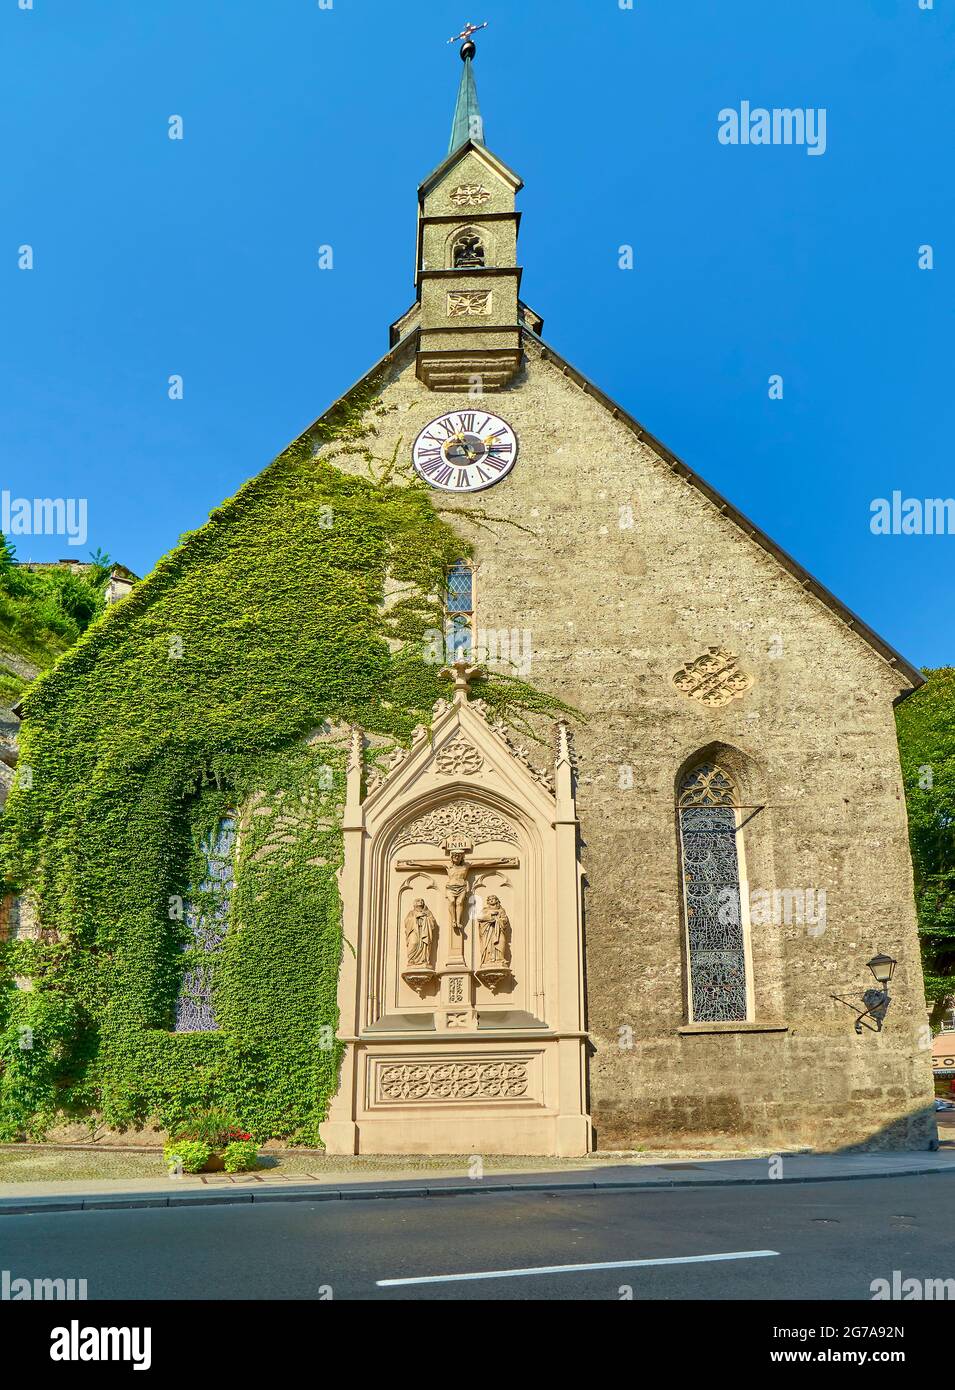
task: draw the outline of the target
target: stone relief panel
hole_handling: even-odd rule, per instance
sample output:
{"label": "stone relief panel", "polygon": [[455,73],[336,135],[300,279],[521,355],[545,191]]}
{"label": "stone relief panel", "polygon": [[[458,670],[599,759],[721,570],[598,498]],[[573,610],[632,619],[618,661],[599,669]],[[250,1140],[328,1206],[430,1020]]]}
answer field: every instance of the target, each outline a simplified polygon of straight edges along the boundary
{"label": "stone relief panel", "polygon": [[530,1083],[528,1058],[484,1062],[472,1061],[414,1062],[402,1063],[378,1062],[375,1069],[375,1098],[380,1103],[418,1101],[473,1101],[477,1102],[519,1100],[527,1096]]}
{"label": "stone relief panel", "polygon": [[492,194],[482,184],[468,183],[460,185],[453,190],[450,197],[455,206],[459,208],[482,207],[490,201]]}
{"label": "stone relief panel", "polygon": [[[530,925],[528,921],[527,886],[530,861],[516,826],[505,816],[478,802],[461,797],[430,810],[400,828],[389,848],[389,890],[383,934],[384,958],[389,963],[380,998],[385,1015],[424,1007],[434,1014],[438,1030],[476,1029],[478,1009],[492,1007],[530,1007],[528,960]],[[477,751],[468,741],[443,749],[457,767]]]}
{"label": "stone relief panel", "polygon": [[740,667],[738,656],[721,647],[715,646],[708,648],[706,653],[682,666],[673,676],[673,684],[677,690],[711,708],[722,707],[749,691],[755,683],[754,678]]}
{"label": "stone relief panel", "polygon": [[[484,872],[520,868],[520,860],[512,856],[475,859],[470,857],[474,847],[473,840],[462,837],[447,837],[442,844],[443,856],[439,858],[431,856],[425,859],[398,859],[394,866],[399,873],[428,874],[442,878],[444,890],[447,925],[449,934],[447,966],[466,966],[465,956],[466,936],[470,920],[473,891],[472,875]],[[489,935],[494,928],[495,923],[488,919],[487,928]],[[495,899],[501,912],[499,899]]]}
{"label": "stone relief panel", "polygon": [[518,838],[515,830],[504,818],[479,803],[458,800],[428,813],[409,824],[400,834],[394,844],[396,849],[408,844],[419,843],[440,846],[449,838],[466,837],[477,843],[496,841],[517,844]]}
{"label": "stone relief panel", "polygon": [[491,291],[455,291],[448,293],[447,304],[447,316],[451,318],[474,317],[489,317],[492,312],[493,295]]}

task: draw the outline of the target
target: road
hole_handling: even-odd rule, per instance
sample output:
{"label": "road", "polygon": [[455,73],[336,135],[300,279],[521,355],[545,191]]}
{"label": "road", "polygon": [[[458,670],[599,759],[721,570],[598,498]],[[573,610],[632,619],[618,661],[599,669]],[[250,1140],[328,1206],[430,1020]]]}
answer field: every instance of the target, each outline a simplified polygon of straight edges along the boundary
{"label": "road", "polygon": [[[732,1300],[868,1299],[873,1278],[955,1278],[955,1174],[850,1181],[566,1194],[531,1193],[167,1209],[75,1212],[0,1217],[0,1266],[14,1277],[87,1278],[89,1299],[238,1299],[617,1300],[631,1292],[634,1300]],[[681,1262],[557,1272],[556,1267],[635,1261]],[[497,1272],[495,1278],[431,1283],[442,1275]],[[732,1255],[710,1263],[694,1257]],[[427,1282],[384,1284],[403,1278]],[[504,1278],[503,1271],[534,1270]]]}

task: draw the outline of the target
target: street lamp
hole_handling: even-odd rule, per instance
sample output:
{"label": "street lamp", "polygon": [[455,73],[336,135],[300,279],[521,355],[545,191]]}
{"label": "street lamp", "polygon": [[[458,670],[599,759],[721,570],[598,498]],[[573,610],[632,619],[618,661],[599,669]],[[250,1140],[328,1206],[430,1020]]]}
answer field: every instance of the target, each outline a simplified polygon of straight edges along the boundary
{"label": "street lamp", "polygon": [[[897,964],[896,959],[884,953],[880,953],[866,962],[880,988],[870,988],[863,992],[862,1001],[865,1007],[863,1012],[858,1013],[855,1023],[855,1032],[860,1035],[865,1027],[873,1031],[881,1031],[891,999],[888,988]],[[856,1010],[858,1006],[839,996],[831,996],[837,1000]]]}
{"label": "street lamp", "polygon": [[897,962],[893,957],[880,953],[867,962],[868,966],[878,983],[885,988],[892,979]]}
{"label": "street lamp", "polygon": [[[856,1018],[855,1032],[861,1036],[863,1025],[880,1032],[891,1000],[887,986],[892,978],[897,962],[893,957],[880,952],[866,963],[879,985],[880,989],[868,989],[863,993],[862,1000],[867,1010]],[[867,1017],[872,1019],[873,1023],[863,1024]]]}

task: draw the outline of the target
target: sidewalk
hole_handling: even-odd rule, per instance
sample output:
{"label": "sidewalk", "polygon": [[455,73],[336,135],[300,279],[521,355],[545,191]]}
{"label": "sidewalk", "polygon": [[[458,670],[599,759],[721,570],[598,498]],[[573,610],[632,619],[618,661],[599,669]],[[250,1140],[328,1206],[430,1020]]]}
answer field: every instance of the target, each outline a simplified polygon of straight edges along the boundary
{"label": "sidewalk", "polygon": [[709,1187],[777,1182],[805,1183],[882,1178],[889,1176],[955,1174],[955,1150],[851,1154],[798,1154],[753,1158],[689,1158],[677,1162],[663,1161],[659,1156],[641,1155],[614,1161],[617,1156],[603,1156],[537,1168],[496,1168],[484,1178],[468,1178],[466,1159],[447,1161],[458,1170],[437,1169],[424,1178],[420,1167],[365,1169],[354,1179],[341,1171],[281,1174],[267,1170],[241,1175],[213,1174],[97,1181],[83,1180],[0,1184],[0,1215],[277,1201],[363,1200],[402,1197],[472,1196],[487,1192],[542,1191],[652,1190],[679,1187]]}

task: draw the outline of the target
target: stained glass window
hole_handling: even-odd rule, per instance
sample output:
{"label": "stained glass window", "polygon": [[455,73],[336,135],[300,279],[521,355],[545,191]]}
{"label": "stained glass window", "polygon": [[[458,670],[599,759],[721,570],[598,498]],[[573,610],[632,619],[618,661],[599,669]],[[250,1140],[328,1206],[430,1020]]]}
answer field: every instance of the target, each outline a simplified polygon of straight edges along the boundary
{"label": "stained glass window", "polygon": [[204,876],[198,888],[185,905],[185,919],[190,936],[183,949],[187,956],[180,992],[176,1002],[175,1032],[215,1031],[217,1027],[212,1000],[213,977],[217,960],[227,928],[234,882],[234,858],[236,827],[234,818],[225,816],[203,842]]}
{"label": "stained glass window", "polygon": [[453,659],[461,655],[470,657],[472,652],[473,592],[473,572],[470,566],[460,561],[449,570],[445,606],[448,619],[447,644]]}
{"label": "stained glass window", "polygon": [[688,773],[680,787],[679,806],[683,882],[687,927],[692,1021],[741,1021],[747,1018],[745,944],[741,905],[736,790],[728,775],[713,764],[702,764]]}

